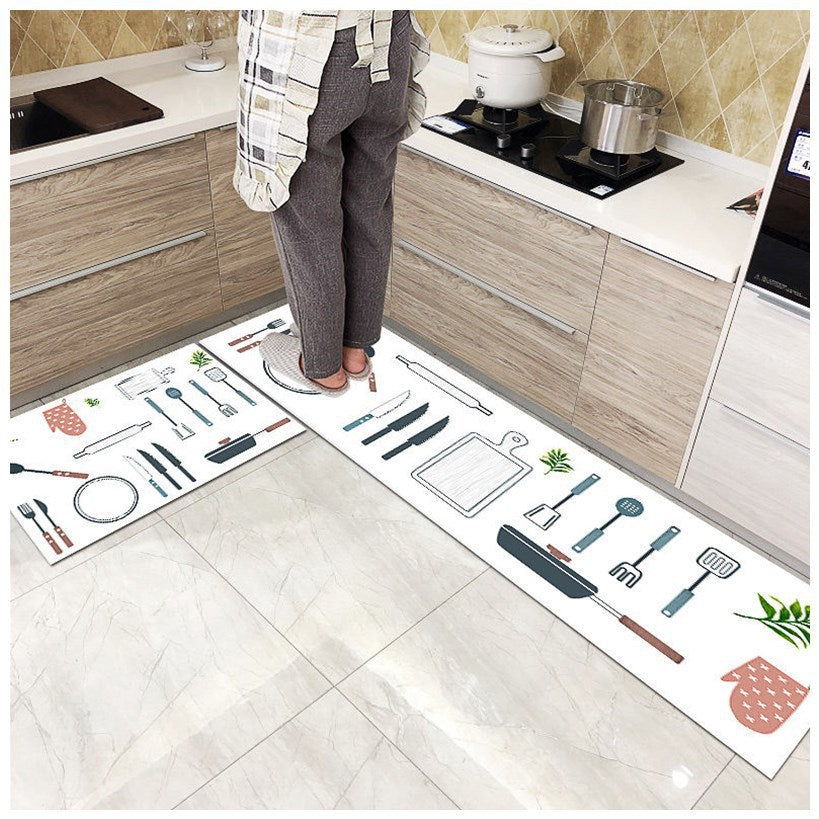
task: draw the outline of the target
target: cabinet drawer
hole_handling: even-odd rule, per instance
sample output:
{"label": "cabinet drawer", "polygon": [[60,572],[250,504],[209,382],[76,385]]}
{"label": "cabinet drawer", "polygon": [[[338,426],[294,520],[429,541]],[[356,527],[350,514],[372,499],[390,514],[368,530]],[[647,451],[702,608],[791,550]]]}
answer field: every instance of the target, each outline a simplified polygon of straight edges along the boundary
{"label": "cabinet drawer", "polygon": [[112,355],[198,319],[219,313],[222,309],[213,236],[206,235],[11,302],[11,378],[12,394],[27,390],[77,369],[85,368]]}
{"label": "cabinet drawer", "polygon": [[459,276],[400,246],[395,246],[393,258],[390,314],[394,319],[447,350],[451,354],[513,390],[566,419],[571,419],[587,338],[582,332],[566,333],[551,326]]}
{"label": "cabinet drawer", "polygon": [[214,222],[223,299],[226,310],[282,288],[284,283],[276,246],[268,213],[254,212],[248,208],[233,187],[232,181],[235,161],[235,129],[207,133],[207,149]]}
{"label": "cabinet drawer", "polygon": [[573,423],[601,442],[673,483],[677,476],[733,288],[725,282],[707,280],[627,246],[612,235],[603,271]]}
{"label": "cabinet drawer", "polygon": [[809,560],[809,451],[804,448],[713,400],[709,399],[682,486],[683,490],[807,564]]}
{"label": "cabinet drawer", "polygon": [[212,215],[207,180],[207,167],[202,134],[191,139],[82,167],[12,186],[10,195],[11,281],[12,292],[125,255],[199,229],[211,229]]}
{"label": "cabinet drawer", "polygon": [[809,319],[773,302],[765,296],[747,288],[742,291],[711,392],[712,398],[805,446],[809,446]]}
{"label": "cabinet drawer", "polygon": [[441,164],[401,149],[399,153],[395,190],[395,235],[586,333],[590,326],[608,234],[566,219]]}

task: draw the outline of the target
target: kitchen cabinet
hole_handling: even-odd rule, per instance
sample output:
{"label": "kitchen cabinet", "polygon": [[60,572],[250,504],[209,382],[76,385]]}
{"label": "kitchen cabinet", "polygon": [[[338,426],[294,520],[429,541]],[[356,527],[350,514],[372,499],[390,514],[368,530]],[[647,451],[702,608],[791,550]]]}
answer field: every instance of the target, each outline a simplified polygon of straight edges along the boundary
{"label": "kitchen cabinet", "polygon": [[11,394],[35,387],[62,374],[103,362],[117,353],[160,336],[176,327],[221,312],[219,276],[212,232],[197,231],[175,245],[149,250],[138,257],[11,302]]}
{"label": "kitchen cabinet", "polygon": [[571,418],[587,341],[587,336],[578,330],[559,328],[546,322],[463,276],[462,272],[399,239],[394,248],[391,290],[390,316],[497,381],[567,420]]}
{"label": "kitchen cabinet", "polygon": [[808,449],[713,399],[709,398],[682,485],[683,490],[808,565],[810,554],[809,519],[809,453]]}
{"label": "kitchen cabinet", "polygon": [[510,194],[441,163],[401,147],[398,159],[395,186],[395,232],[398,237],[568,326],[585,334],[589,331],[607,240],[607,233]]}
{"label": "kitchen cabinet", "polygon": [[200,134],[173,143],[71,169],[11,186],[10,192],[10,280],[12,293],[25,290],[195,231],[213,227],[208,186],[204,136]]}
{"label": "kitchen cabinet", "polygon": [[608,245],[574,414],[573,424],[602,443],[672,483],[676,479],[731,297],[732,285],[706,277],[659,258],[612,236]]}
{"label": "kitchen cabinet", "polygon": [[771,295],[745,287],[741,293],[711,391],[710,397],[766,427],[806,447],[809,443],[810,420],[809,415],[809,319],[807,310]]}
{"label": "kitchen cabinet", "polygon": [[283,276],[272,231],[269,214],[251,211],[234,189],[232,182],[234,170],[236,146],[236,127],[207,131],[206,138],[208,168],[223,301],[226,310],[270,293],[283,287]]}

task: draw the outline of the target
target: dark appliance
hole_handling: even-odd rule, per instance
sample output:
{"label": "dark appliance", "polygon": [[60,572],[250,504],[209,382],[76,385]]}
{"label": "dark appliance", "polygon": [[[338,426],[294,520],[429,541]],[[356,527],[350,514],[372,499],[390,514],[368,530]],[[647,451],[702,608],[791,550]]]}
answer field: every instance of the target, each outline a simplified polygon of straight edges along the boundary
{"label": "dark appliance", "polygon": [[605,198],[682,164],[683,160],[653,149],[643,154],[625,155],[610,154],[592,149],[579,140],[580,124],[560,116],[545,112],[539,105],[517,110],[487,108],[475,100],[466,99],[455,110],[443,115],[469,127],[453,133],[444,133],[427,120],[422,124],[430,130],[507,162],[600,199]]}
{"label": "dark appliance", "polygon": [[809,246],[810,127],[809,114],[809,76],[802,92],[779,164],[747,273],[746,282],[807,308],[810,304]]}

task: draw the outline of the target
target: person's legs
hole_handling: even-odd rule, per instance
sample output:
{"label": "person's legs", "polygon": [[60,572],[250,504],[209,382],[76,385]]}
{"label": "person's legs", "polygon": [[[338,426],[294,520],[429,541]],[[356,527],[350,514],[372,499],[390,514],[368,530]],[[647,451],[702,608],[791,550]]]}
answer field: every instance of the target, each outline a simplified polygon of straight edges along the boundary
{"label": "person's legs", "polygon": [[304,374],[331,387],[343,384],[344,376],[341,372],[346,290],[342,241],[344,219],[341,202],[343,157],[341,134],[365,109],[369,87],[368,73],[351,67],[356,59],[354,38],[342,31],[334,44],[323,74],[318,104],[310,120],[306,159],[291,179],[289,200],[271,216],[284,276],[287,296],[301,339]]}
{"label": "person's legs", "polygon": [[343,333],[344,367],[350,372],[360,372],[365,365],[363,348],[376,342],[380,336],[387,279],[391,255],[393,210],[392,191],[398,144],[407,122],[407,89],[410,67],[410,21],[408,13],[396,12],[391,38],[389,62],[390,80],[370,86],[366,110],[341,136],[344,159],[341,204],[343,211],[343,238],[346,292]]}

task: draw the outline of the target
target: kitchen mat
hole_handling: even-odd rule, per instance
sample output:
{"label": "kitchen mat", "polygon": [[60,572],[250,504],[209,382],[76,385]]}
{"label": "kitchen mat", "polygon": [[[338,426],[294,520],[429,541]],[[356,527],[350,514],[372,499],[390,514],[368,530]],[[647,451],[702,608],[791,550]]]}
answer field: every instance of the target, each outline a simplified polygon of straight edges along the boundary
{"label": "kitchen mat", "polygon": [[306,391],[265,368],[257,346],[272,327],[280,331],[292,319],[286,306],[200,341],[203,347],[323,437],[767,776],[772,778],[808,730],[808,708],[801,707],[813,676],[808,654],[810,615],[808,585],[634,478],[387,329],[373,351],[374,379],[352,382],[347,393],[331,397]]}
{"label": "kitchen mat", "polygon": [[303,428],[268,397],[196,345],[189,345],[10,419],[10,496],[12,512],[47,561],[53,564],[302,432]]}

